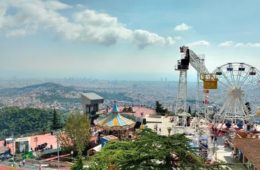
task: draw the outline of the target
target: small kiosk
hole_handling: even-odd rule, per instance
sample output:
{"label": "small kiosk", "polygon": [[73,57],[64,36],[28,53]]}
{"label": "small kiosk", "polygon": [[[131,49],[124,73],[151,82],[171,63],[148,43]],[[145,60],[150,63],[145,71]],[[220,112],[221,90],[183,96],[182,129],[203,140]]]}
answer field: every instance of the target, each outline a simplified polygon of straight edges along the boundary
{"label": "small kiosk", "polygon": [[90,119],[92,124],[93,124],[93,122],[96,117],[96,113],[98,112],[99,108],[99,104],[102,104],[104,102],[104,98],[100,96],[95,93],[81,93],[81,101],[83,108],[84,113],[88,115]]}

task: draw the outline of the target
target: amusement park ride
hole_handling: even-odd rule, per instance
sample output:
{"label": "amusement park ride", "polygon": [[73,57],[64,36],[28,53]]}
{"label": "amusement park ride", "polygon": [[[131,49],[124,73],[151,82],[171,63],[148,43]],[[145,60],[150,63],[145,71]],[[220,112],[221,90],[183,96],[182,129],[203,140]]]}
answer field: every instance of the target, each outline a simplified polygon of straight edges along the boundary
{"label": "amusement park ride", "polygon": [[[204,81],[203,82],[203,87],[204,97],[203,101],[205,118],[210,119],[210,121],[220,122],[224,123],[228,121],[232,123],[243,122],[253,122],[256,114],[257,114],[257,107],[260,103],[260,98],[254,98],[252,94],[257,94],[260,89],[260,72],[254,67],[248,64],[242,63],[228,63],[216,68],[211,74],[207,69],[204,62],[204,59],[200,57],[186,46],[183,46],[179,48],[182,55],[181,60],[178,60],[177,66],[175,70],[179,71],[179,81],[177,97],[175,105],[175,112],[177,115],[187,111],[187,73],[190,64],[197,72],[197,87],[196,110],[198,111],[199,105],[201,100],[200,97],[201,90],[200,89],[200,80]],[[213,119],[209,116],[207,111],[209,103],[212,104],[217,105],[221,107],[214,115]],[[209,96],[209,92],[212,93],[211,98]]]}

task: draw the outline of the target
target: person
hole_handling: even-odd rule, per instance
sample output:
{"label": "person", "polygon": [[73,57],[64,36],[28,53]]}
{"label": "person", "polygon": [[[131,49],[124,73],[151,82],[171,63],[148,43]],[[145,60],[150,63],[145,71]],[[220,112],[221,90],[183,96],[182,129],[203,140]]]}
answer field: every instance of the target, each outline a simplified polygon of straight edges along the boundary
{"label": "person", "polygon": [[24,158],[22,162],[23,166],[25,166],[25,160]]}
{"label": "person", "polygon": [[214,137],[214,135],[211,135],[211,140],[213,143]]}
{"label": "person", "polygon": [[157,131],[158,127],[158,125],[156,123],[154,126],[154,130]]}

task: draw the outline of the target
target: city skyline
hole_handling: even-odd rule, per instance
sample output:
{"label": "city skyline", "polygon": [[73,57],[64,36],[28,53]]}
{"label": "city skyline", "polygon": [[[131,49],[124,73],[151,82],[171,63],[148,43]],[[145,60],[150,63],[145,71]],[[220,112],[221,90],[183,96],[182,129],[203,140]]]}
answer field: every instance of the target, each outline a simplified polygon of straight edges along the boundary
{"label": "city skyline", "polygon": [[[1,47],[0,66],[0,78],[16,77],[33,78],[87,77],[100,79],[139,80],[159,80],[163,77],[170,81],[178,79],[178,72],[174,71],[174,67],[180,57],[179,46],[186,45],[198,54],[205,54],[206,65],[212,72],[216,67],[229,62],[244,62],[260,68],[257,57],[260,51],[260,42],[258,38],[260,31],[257,17],[260,13],[257,7],[259,3],[255,0],[249,2],[241,1],[212,1],[200,0],[195,2],[187,0],[183,1],[128,1],[111,0],[106,2],[89,0],[85,1],[73,1],[64,0],[60,1],[24,0],[18,2],[12,0],[8,1],[0,1],[0,43]],[[192,68],[188,77],[192,81],[196,80],[195,72]]]}

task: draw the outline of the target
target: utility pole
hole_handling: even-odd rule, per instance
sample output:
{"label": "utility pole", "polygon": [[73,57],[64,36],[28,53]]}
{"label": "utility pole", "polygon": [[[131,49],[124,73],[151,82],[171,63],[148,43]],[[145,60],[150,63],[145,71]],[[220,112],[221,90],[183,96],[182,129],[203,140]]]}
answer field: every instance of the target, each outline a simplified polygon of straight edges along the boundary
{"label": "utility pole", "polygon": [[57,147],[57,151],[58,163],[58,170],[60,170],[60,145],[59,136],[61,132],[59,131],[61,130],[58,130],[51,132],[51,134],[56,136]]}
{"label": "utility pole", "polygon": [[60,170],[60,152],[59,154],[60,146],[60,142],[59,144],[60,140],[59,142],[59,136],[58,136],[60,133],[60,132],[59,130],[57,135],[56,134],[57,142],[57,146],[58,152],[57,150],[58,160],[58,170]]}
{"label": "utility pole", "polygon": [[15,164],[15,144],[14,133],[12,133],[12,137],[13,145],[13,167]]}

